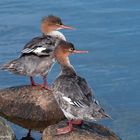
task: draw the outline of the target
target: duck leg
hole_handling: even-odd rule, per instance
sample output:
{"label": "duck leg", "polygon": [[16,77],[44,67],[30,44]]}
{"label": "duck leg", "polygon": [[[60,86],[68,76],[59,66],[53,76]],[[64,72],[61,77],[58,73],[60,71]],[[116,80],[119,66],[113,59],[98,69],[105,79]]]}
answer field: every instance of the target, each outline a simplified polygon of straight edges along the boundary
{"label": "duck leg", "polygon": [[84,122],[81,120],[72,120],[72,124],[76,125],[80,125]]}
{"label": "duck leg", "polygon": [[36,85],[32,76],[30,76],[30,81],[32,86],[36,86]]}
{"label": "duck leg", "polygon": [[43,79],[43,84],[39,86],[42,86],[40,87],[46,89],[47,90],[51,90],[51,89],[48,84],[46,78],[46,76],[44,76]]}
{"label": "duck leg", "polygon": [[76,125],[80,125],[84,122],[81,120],[71,120],[68,122],[68,126],[65,126],[67,127],[57,129],[57,135],[65,134],[71,132],[73,129],[73,124]]}
{"label": "duck leg", "polygon": [[47,81],[46,80],[46,76],[43,77],[43,84],[35,84],[35,82],[32,76],[30,76],[30,81],[32,86],[41,86],[39,87],[43,88],[47,90],[50,90],[51,92],[51,89],[48,85]]}
{"label": "duck leg", "polygon": [[68,133],[72,131],[73,130],[73,126],[72,121],[69,121],[68,124],[68,126],[62,128],[58,128],[57,131],[57,135],[60,135]]}

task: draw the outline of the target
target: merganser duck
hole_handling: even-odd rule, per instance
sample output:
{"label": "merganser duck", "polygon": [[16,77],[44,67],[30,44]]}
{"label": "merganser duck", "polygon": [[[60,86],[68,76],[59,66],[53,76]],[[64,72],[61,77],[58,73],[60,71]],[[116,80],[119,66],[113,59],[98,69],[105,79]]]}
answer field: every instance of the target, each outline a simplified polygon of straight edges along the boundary
{"label": "merganser duck", "polygon": [[72,43],[64,42],[56,48],[54,52],[56,58],[61,67],[61,72],[59,76],[57,77],[52,86],[52,90],[56,100],[61,109],[68,120],[68,126],[66,127],[57,129],[57,134],[64,134],[69,132],[73,130],[73,124],[81,124],[83,120],[90,121],[94,121],[98,120],[102,118],[110,117],[99,104],[99,103],[94,97],[91,89],[88,85],[85,79],[77,75],[77,74],[73,67],[70,63],[68,56],[71,54],[78,53],[86,53],[86,51],[81,51],[75,50],[74,46]]}
{"label": "merganser duck", "polygon": [[34,38],[28,43],[25,46],[20,57],[6,64],[1,68],[4,70],[8,70],[13,73],[21,75],[29,76],[30,77],[31,85],[35,86],[36,85],[33,78],[35,76],[42,76],[44,82],[42,86],[43,87],[47,89],[49,89],[49,87],[47,83],[46,78],[53,65],[55,62],[54,55],[53,57],[53,52],[54,48],[58,45],[61,40],[66,40],[65,36],[60,32],[56,30],[65,29],[73,29],[72,27],[64,25],[59,17],[53,16],[54,15],[50,15],[48,16],[43,18],[41,25],[41,30],[43,34],[43,36]]}

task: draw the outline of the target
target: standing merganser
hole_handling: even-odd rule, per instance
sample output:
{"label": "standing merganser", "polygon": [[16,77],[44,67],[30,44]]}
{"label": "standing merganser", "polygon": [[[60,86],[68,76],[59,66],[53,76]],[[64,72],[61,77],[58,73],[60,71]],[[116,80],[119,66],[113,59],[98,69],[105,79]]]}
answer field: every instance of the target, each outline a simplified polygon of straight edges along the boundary
{"label": "standing merganser", "polygon": [[75,50],[75,49],[72,43],[64,42],[56,48],[54,52],[54,54],[57,60],[61,67],[61,72],[57,79],[54,82],[52,88],[53,93],[58,103],[64,114],[69,121],[67,127],[57,129],[57,134],[64,134],[69,132],[72,131],[73,125],[74,124],[81,124],[83,120],[90,121],[94,121],[98,120],[102,118],[110,117],[109,115],[105,113],[104,109],[100,106],[98,102],[93,95],[91,88],[88,85],[85,79],[77,75],[76,72],[73,67],[70,63],[68,56],[71,54],[76,53],[86,53],[86,51],[81,51]]}
{"label": "standing merganser", "polygon": [[4,70],[8,70],[13,73],[21,75],[29,76],[30,77],[31,85],[36,85],[33,78],[35,76],[42,76],[44,81],[42,87],[49,89],[46,79],[47,76],[52,67],[55,62],[55,57],[54,59],[53,52],[54,48],[58,45],[61,40],[66,40],[65,36],[60,32],[56,30],[65,29],[73,29],[72,27],[64,25],[59,17],[53,16],[54,15],[50,15],[48,16],[43,18],[41,25],[41,30],[43,34],[43,36],[34,38],[28,43],[25,46],[20,57],[6,64],[1,68]]}

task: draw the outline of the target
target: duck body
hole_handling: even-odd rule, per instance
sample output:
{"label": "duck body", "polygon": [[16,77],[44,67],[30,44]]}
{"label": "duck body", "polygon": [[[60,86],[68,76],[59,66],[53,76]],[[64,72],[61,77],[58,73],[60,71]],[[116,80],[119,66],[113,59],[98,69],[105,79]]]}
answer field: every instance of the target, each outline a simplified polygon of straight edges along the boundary
{"label": "duck body", "polygon": [[79,76],[78,77],[76,73],[73,73],[73,74],[69,72],[69,74],[60,74],[60,76],[54,81],[53,86],[53,92],[56,99],[60,107],[68,120],[81,120],[92,121],[96,121],[101,119],[107,117],[107,115],[104,111],[104,109],[100,106],[98,102],[93,95],[93,93],[91,89],[88,85],[85,79]]}
{"label": "duck body", "polygon": [[33,39],[28,43],[27,43],[22,51],[22,53],[20,57],[4,65],[2,69],[8,70],[13,73],[21,75],[30,76],[47,76],[48,72],[50,71],[52,67],[55,62],[55,59],[53,55],[53,52],[55,48],[58,44],[62,40],[56,37],[48,36],[43,36],[41,37],[37,37]]}
{"label": "duck body", "polygon": [[55,59],[51,59],[50,57],[42,56],[41,58],[33,54],[29,54],[31,55],[24,55],[4,65],[2,69],[8,70],[9,71],[15,74],[27,76],[31,77],[38,76],[47,76],[48,72],[50,71],[52,67],[55,62]]}

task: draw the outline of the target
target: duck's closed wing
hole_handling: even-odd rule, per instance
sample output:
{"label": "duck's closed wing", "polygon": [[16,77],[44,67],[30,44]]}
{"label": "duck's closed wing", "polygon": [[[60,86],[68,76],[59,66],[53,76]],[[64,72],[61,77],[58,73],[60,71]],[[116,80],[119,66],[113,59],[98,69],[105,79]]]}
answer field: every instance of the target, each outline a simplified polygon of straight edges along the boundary
{"label": "duck's closed wing", "polygon": [[88,98],[88,100],[92,101],[93,100],[93,96],[94,96],[92,91],[90,87],[89,88],[88,84],[85,79],[79,76],[77,76],[76,80],[77,78],[76,82],[82,91],[84,95]]}
{"label": "duck's closed wing", "polygon": [[[53,85],[53,91],[54,89],[55,96],[58,100],[58,101],[62,107],[62,108],[66,108],[62,105],[65,104],[67,104],[67,106],[72,106],[76,109],[77,108],[84,110],[88,108],[89,108],[93,111],[94,109],[94,112],[98,112],[98,111],[102,110],[102,107],[100,106],[98,101],[92,96],[92,92],[90,87],[88,85],[86,81],[81,79],[83,81],[79,81],[79,79],[81,77],[71,78],[68,76],[59,76],[56,80]],[[84,88],[84,90],[82,89]],[[83,86],[84,84],[84,87]]]}
{"label": "duck's closed wing", "polygon": [[[85,89],[83,93],[81,86],[80,88],[77,78],[76,80],[76,78],[72,78],[65,76],[60,76],[54,83],[53,89],[54,87],[54,92],[59,92],[58,95],[61,95],[62,99],[68,102],[72,105],[74,105],[78,107],[89,106],[91,102],[91,96],[90,98],[84,93],[85,91]],[[62,85],[64,86],[61,86]]]}
{"label": "duck's closed wing", "polygon": [[43,37],[38,37],[34,38],[28,43],[27,43],[22,51],[21,51],[23,55],[30,54],[30,53],[35,54],[39,56],[49,56],[50,54],[51,53],[52,53],[57,44],[60,40],[57,38],[49,36],[41,36]]}

